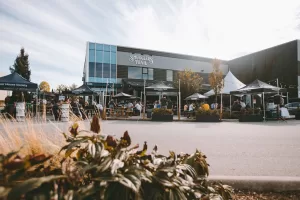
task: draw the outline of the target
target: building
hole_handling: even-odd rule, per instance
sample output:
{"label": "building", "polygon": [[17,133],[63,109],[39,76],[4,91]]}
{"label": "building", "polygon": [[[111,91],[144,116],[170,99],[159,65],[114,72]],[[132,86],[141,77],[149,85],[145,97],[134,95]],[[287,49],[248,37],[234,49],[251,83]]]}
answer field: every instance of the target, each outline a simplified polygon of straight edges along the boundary
{"label": "building", "polygon": [[[167,84],[172,85],[178,71],[182,71],[186,68],[198,73],[204,78],[204,83],[208,85],[208,76],[212,71],[212,59],[208,58],[185,55],[158,51],[135,48],[111,45],[102,44],[87,42],[86,53],[83,76],[83,81],[94,90],[99,91],[105,91],[108,82],[108,91],[116,93],[121,91],[130,93],[138,97],[143,89],[145,79],[147,86],[157,82],[164,82]],[[220,68],[225,75],[228,71],[228,65],[223,61]]]}
{"label": "building", "polygon": [[276,86],[277,84],[277,78],[278,80],[278,86],[287,88],[289,93],[289,97],[294,98],[300,98],[300,40],[295,40],[293,41],[247,55],[228,61],[228,65],[233,74],[241,81],[246,84],[248,84],[256,79],[269,83]]}
{"label": "building", "polygon": [[[144,80],[146,80],[146,86],[150,85],[156,82],[165,82],[165,84],[172,85],[176,78],[177,71],[182,71],[186,68],[198,73],[204,78],[204,86],[208,86],[209,91],[208,76],[212,71],[212,58],[207,58],[187,55],[135,48],[120,46],[102,44],[87,42],[86,53],[83,76],[83,81],[96,91],[105,91],[108,82],[108,91],[116,93],[122,91],[138,96],[140,95],[144,85]],[[247,85],[256,79],[276,85],[278,80],[278,86],[287,88],[291,98],[300,98],[300,40],[296,40],[273,47],[247,55],[228,61],[222,61],[221,70],[225,76],[229,69],[241,81]]]}

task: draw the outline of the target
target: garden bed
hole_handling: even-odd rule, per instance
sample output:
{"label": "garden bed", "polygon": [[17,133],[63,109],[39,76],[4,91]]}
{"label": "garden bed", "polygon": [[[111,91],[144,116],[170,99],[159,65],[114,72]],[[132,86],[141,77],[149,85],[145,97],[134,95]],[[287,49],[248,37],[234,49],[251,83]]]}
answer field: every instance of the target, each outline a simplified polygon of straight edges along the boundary
{"label": "garden bed", "polygon": [[263,116],[261,115],[241,115],[239,118],[239,122],[262,122],[263,120]]}
{"label": "garden bed", "polygon": [[196,122],[220,122],[220,117],[217,115],[196,115]]}
{"label": "garden bed", "polygon": [[153,113],[152,116],[151,120],[154,121],[156,121],[169,122],[173,121],[173,115],[162,115]]}

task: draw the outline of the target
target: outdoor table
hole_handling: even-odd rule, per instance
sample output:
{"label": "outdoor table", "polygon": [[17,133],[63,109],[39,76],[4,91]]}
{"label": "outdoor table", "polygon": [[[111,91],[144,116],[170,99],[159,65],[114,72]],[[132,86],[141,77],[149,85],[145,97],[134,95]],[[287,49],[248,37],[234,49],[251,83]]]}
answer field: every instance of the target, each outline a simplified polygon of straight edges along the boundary
{"label": "outdoor table", "polygon": [[124,117],[128,118],[130,113],[132,117],[132,115],[133,111],[128,109],[127,111],[126,109],[126,116]]}

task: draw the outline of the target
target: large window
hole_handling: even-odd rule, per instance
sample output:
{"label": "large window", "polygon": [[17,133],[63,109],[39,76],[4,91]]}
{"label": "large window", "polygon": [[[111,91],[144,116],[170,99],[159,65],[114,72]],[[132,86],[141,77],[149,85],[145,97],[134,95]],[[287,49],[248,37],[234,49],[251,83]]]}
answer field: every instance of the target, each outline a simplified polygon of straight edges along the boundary
{"label": "large window", "polygon": [[111,78],[114,79],[116,78],[116,65],[115,64],[111,64]]}
{"label": "large window", "polygon": [[116,64],[116,53],[115,52],[111,52],[111,64]]}
{"label": "large window", "polygon": [[89,77],[94,77],[95,75],[95,63],[94,62],[90,62],[89,65]]}
{"label": "large window", "polygon": [[135,79],[142,79],[142,68],[138,67],[128,67],[128,78]]}
{"label": "large window", "polygon": [[171,70],[166,70],[166,80],[169,81],[173,81],[173,71]]}
{"label": "large window", "polygon": [[96,54],[96,62],[99,63],[103,63],[103,51],[98,51],[97,49]]}
{"label": "large window", "polygon": [[133,67],[128,67],[128,78],[136,79],[140,79],[153,80],[153,69],[149,68]]}
{"label": "large window", "polygon": [[95,50],[89,50],[89,62],[95,62]]}
{"label": "large window", "polygon": [[102,78],[102,63],[96,63],[96,77],[101,78]]}
{"label": "large window", "polygon": [[153,80],[153,69],[149,68],[148,69],[148,80]]}
{"label": "large window", "polygon": [[103,78],[110,78],[110,64],[108,64],[104,63],[103,66]]}
{"label": "large window", "polygon": [[[117,47],[115,46],[101,44],[95,43],[90,43],[88,44],[89,50],[89,57],[88,55],[89,63],[89,81],[91,82],[95,82],[106,83],[107,80],[112,83],[116,83],[116,74],[117,68],[116,70],[117,56]],[[142,73],[140,73],[140,76],[142,76]]]}

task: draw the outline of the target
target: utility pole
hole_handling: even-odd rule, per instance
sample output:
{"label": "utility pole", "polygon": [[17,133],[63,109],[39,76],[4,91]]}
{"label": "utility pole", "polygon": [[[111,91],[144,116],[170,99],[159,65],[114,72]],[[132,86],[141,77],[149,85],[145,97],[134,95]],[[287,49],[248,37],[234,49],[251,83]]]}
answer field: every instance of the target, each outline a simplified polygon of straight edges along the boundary
{"label": "utility pole", "polygon": [[146,79],[144,79],[144,100],[143,113],[143,119],[145,119],[145,115],[146,103],[146,94],[145,90],[146,86]]}

